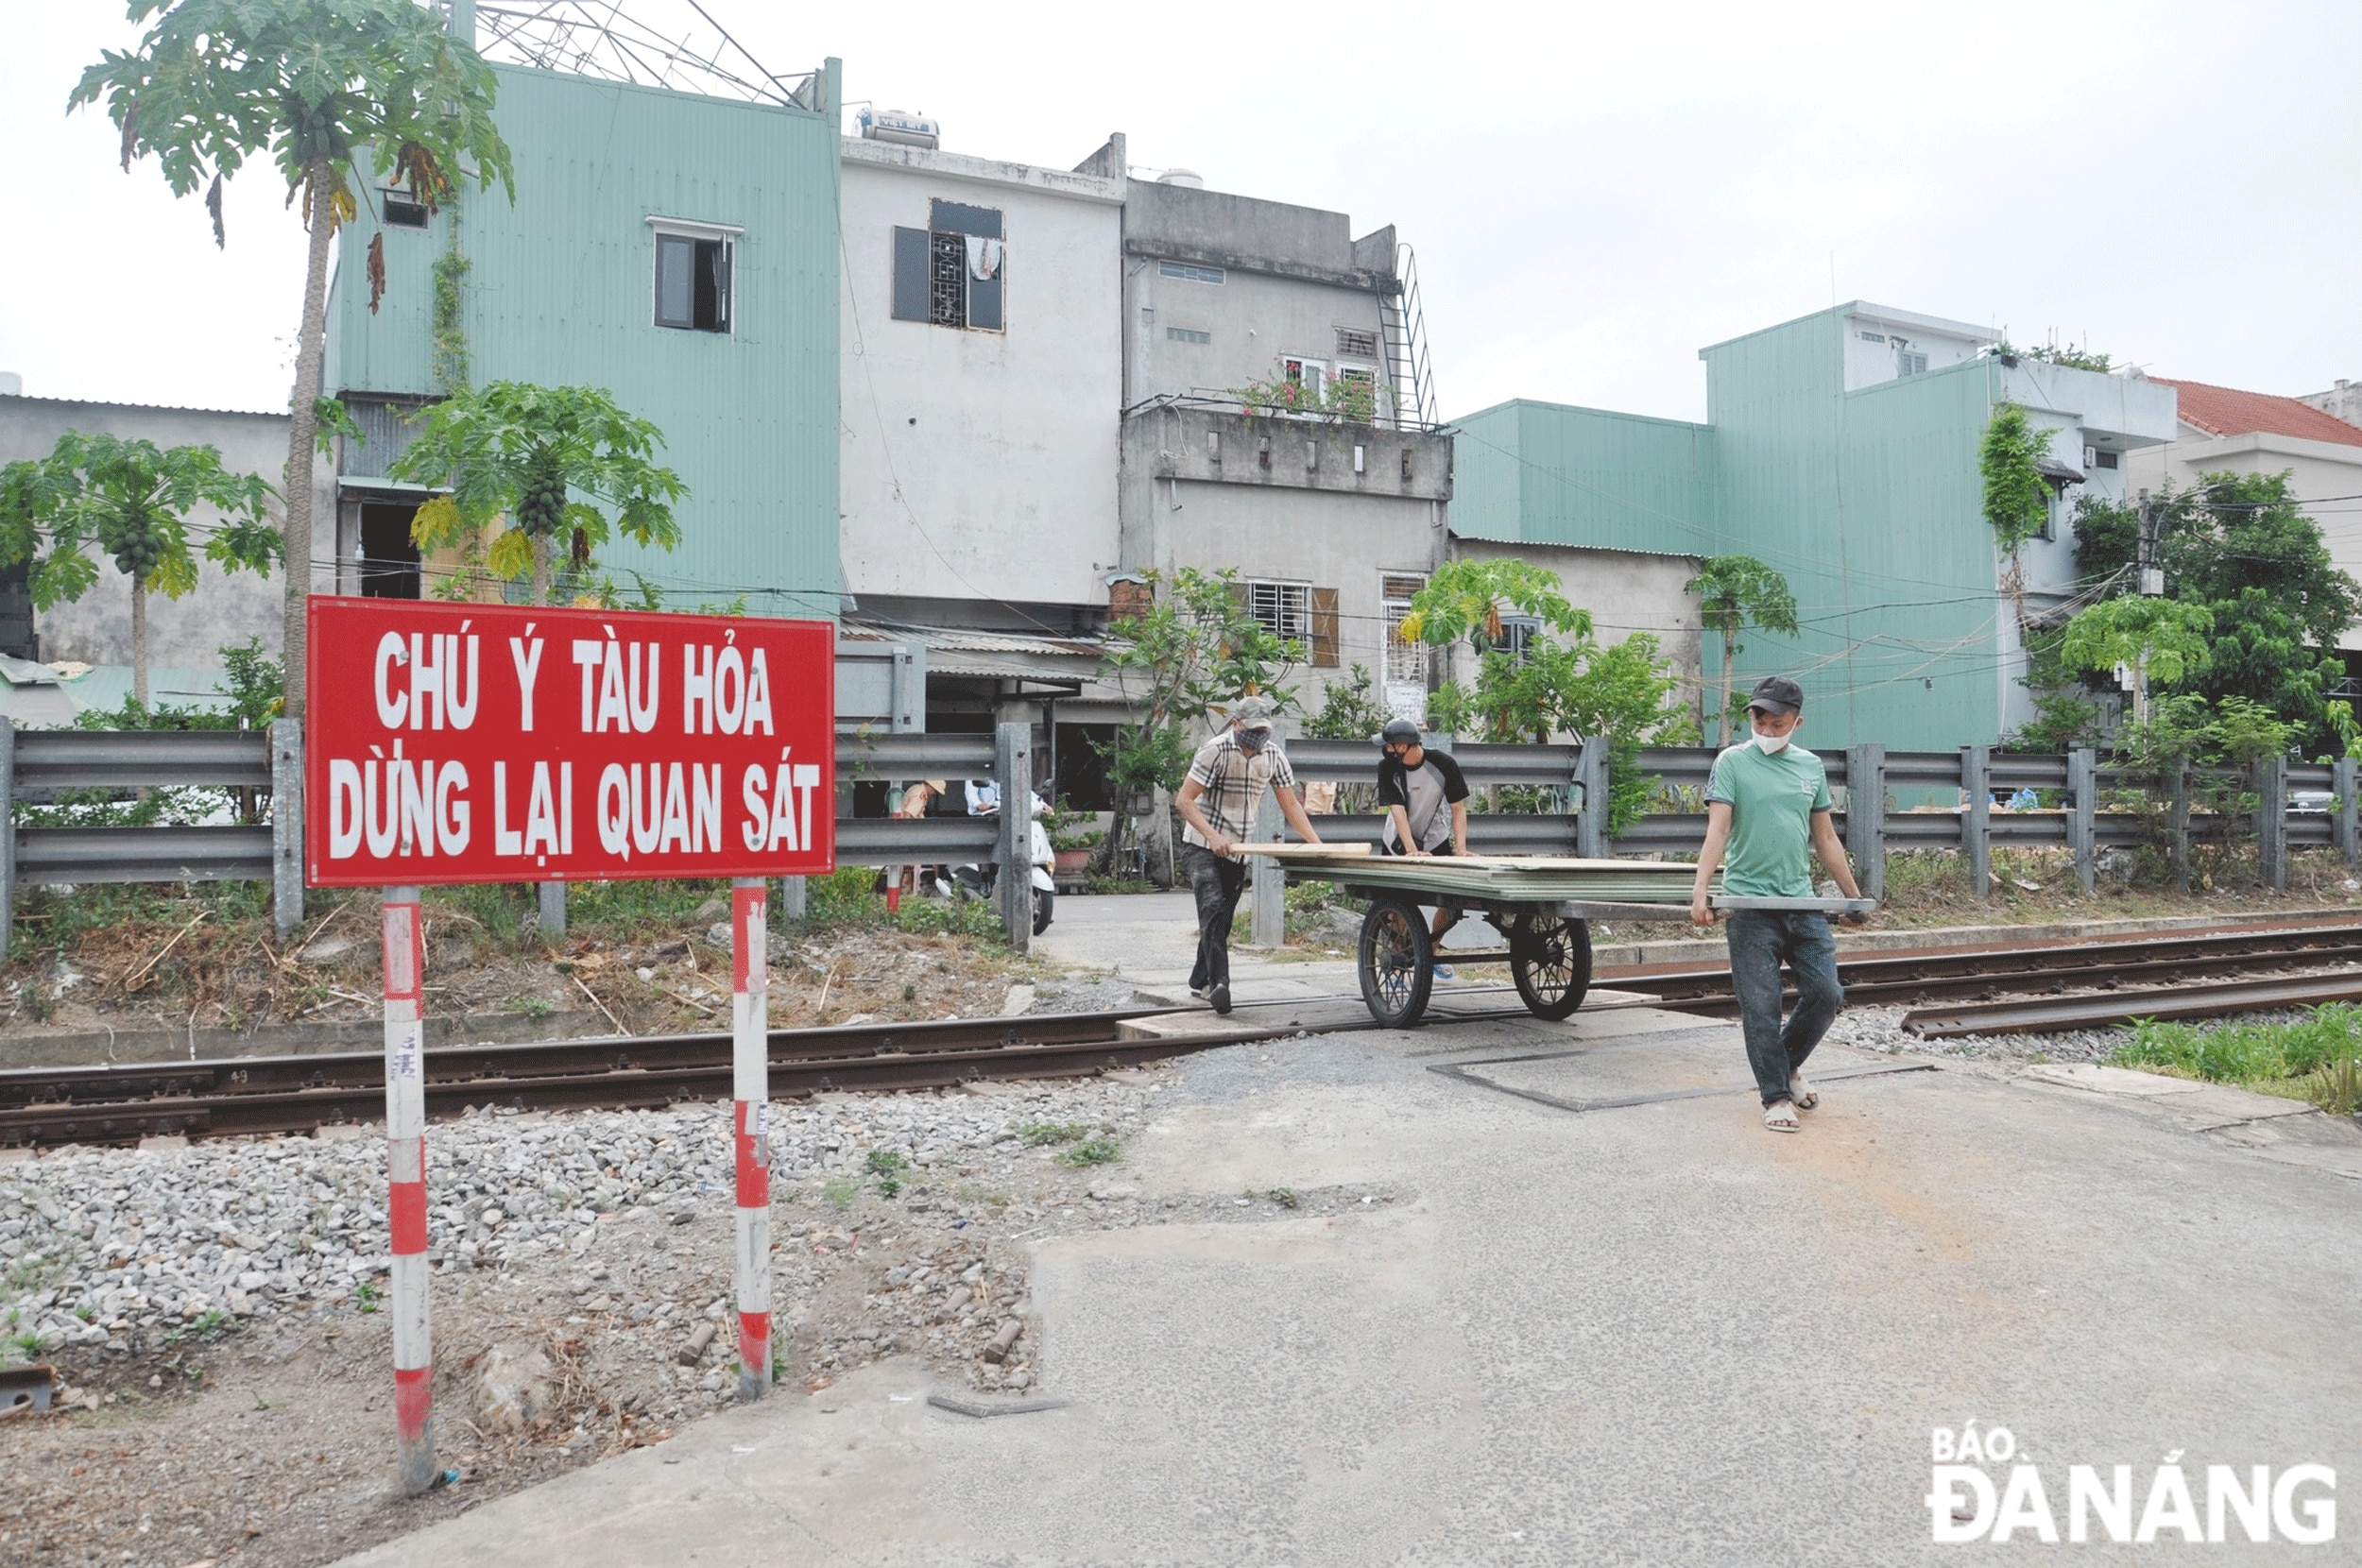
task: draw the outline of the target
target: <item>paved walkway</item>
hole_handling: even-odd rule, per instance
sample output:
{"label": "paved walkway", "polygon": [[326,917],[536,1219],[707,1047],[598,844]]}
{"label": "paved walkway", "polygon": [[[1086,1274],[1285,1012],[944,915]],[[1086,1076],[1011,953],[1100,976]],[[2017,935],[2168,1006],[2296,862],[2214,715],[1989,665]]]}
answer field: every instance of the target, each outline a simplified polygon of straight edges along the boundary
{"label": "paved walkway", "polygon": [[[1731,1026],[1635,1008],[1549,1026],[1523,1019],[1293,1039],[1213,1051],[1176,1063],[1165,1110],[1119,1167],[1153,1222],[1039,1244],[1034,1284],[1043,1391],[1067,1408],[982,1421],[928,1407],[921,1371],[892,1361],[813,1396],[785,1393],[364,1555],[365,1564],[564,1562],[574,1568],[647,1563],[1799,1564],[2021,1560],[2034,1546],[1930,1544],[1930,1429],[2006,1424],[2064,1510],[2066,1466],[2130,1464],[2142,1486],[2168,1453],[2200,1484],[2205,1465],[2322,1463],[2362,1476],[2362,1132],[2229,1090],[2158,1095],[2144,1075],[2018,1075],[1827,1049],[1819,1067],[1827,1102],[1795,1137],[1762,1131]],[[1165,1196],[1285,1189],[1306,1207],[1248,1201],[1233,1223],[1153,1223]],[[2283,1544],[2215,1549],[2234,1560],[2283,1560]]]}

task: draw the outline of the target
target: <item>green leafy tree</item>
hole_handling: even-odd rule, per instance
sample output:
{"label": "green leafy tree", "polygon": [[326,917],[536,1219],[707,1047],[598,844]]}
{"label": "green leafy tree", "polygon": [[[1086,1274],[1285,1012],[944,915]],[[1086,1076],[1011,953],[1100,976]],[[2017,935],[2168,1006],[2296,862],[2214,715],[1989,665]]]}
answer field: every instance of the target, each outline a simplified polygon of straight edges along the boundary
{"label": "green leafy tree", "polygon": [[[338,226],[357,215],[356,183],[396,176],[430,209],[449,195],[467,163],[484,187],[498,179],[513,190],[509,150],[493,125],[494,74],[469,44],[450,35],[437,9],[402,0],[129,0],[129,20],[152,25],[130,52],[109,51],[84,73],[69,98],[69,110],[103,100],[121,135],[122,162],[152,155],[178,196],[204,189],[217,244],[224,244],[223,184],[251,160],[269,159],[310,230],[285,479],[284,553],[289,563],[283,642],[291,713],[300,717],[303,701],[305,606],[313,545],[312,459],[320,383],[330,242]],[[382,250],[372,244],[370,274],[382,285]]]}
{"label": "green leafy tree", "polygon": [[672,550],[681,537],[672,507],[689,494],[676,472],[652,461],[664,441],[656,425],[623,411],[604,388],[495,382],[463,391],[427,409],[419,437],[388,468],[389,478],[447,489],[419,507],[412,524],[413,538],[423,548],[477,544],[493,520],[505,516],[510,523],[484,552],[488,571],[503,580],[529,577],[531,604],[548,604],[554,546],[564,537],[572,574],[587,579],[598,550],[618,536],[641,546]]}
{"label": "green leafy tree", "polygon": [[29,585],[34,606],[43,611],[81,598],[98,580],[95,554],[111,557],[131,583],[133,696],[142,708],[149,704],[146,597],[157,590],[177,601],[197,587],[198,566],[191,548],[190,513],[203,505],[222,514],[202,543],[201,554],[227,571],[250,570],[266,576],[283,547],[265,508],[273,490],[260,476],[225,470],[219,451],[206,444],[160,449],[148,440],[67,433],[47,458],[18,460],[0,471],[0,565],[30,561]]}
{"label": "green leafy tree", "polygon": [[1391,709],[1377,697],[1373,677],[1367,667],[1356,662],[1345,676],[1330,681],[1324,689],[1322,708],[1307,717],[1303,731],[1309,738],[1342,740],[1371,740],[1395,717]]}
{"label": "green leafy tree", "polygon": [[[1283,712],[1298,704],[1283,683],[1307,654],[1300,641],[1279,638],[1246,611],[1236,568],[1208,572],[1186,566],[1168,577],[1157,571],[1145,573],[1155,598],[1146,610],[1118,619],[1109,628],[1116,641],[1106,661],[1139,717],[1118,727],[1110,744],[1099,748],[1106,761],[1108,782],[1119,800],[1156,788],[1178,790],[1193,752],[1196,726],[1209,718],[1221,719],[1238,698],[1257,693],[1270,698]],[[1110,863],[1117,863],[1126,820],[1120,815],[1109,842]]]}
{"label": "green leafy tree", "polygon": [[1574,606],[1564,595],[1557,573],[1514,557],[1487,559],[1457,558],[1440,565],[1415,595],[1395,632],[1401,641],[1446,649],[1465,639],[1480,656],[1504,639],[1503,605],[1538,621],[1545,630],[1587,639],[1594,623],[1588,611]]}
{"label": "green leafy tree", "polygon": [[2004,551],[2013,555],[2026,540],[2038,535],[2048,518],[2049,493],[2038,465],[2049,451],[2050,434],[2031,427],[2022,407],[2005,402],[1993,413],[1981,440],[1980,454],[1983,513]]}
{"label": "green leafy tree", "polygon": [[1461,722],[1497,741],[1546,743],[1562,733],[1605,741],[1609,748],[1611,831],[1619,831],[1644,811],[1657,783],[1638,768],[1639,754],[1646,746],[1684,744],[1696,739],[1697,725],[1679,695],[1683,679],[1663,656],[1657,638],[1637,632],[1617,643],[1603,646],[1585,635],[1560,641],[1544,636],[1532,639],[1520,656],[1496,648],[1483,655],[1474,689],[1463,696],[1450,682],[1446,706],[1461,709]]}
{"label": "green leafy tree", "polygon": [[[2167,593],[2175,600],[2203,606],[2213,618],[2207,660],[2185,676],[2189,690],[2214,706],[2234,695],[2256,703],[2293,724],[2309,742],[2326,744],[2333,739],[2327,694],[2342,673],[2333,652],[2340,636],[2362,613],[2362,586],[2335,565],[2319,523],[2302,512],[2286,473],[2265,475],[2211,473],[2187,489],[2168,489],[2150,501]],[[2078,567],[2089,586],[2110,583],[2119,595],[2136,588],[2129,570],[2138,557],[2139,516],[2134,504],[2102,502],[2080,503],[2076,516]]]}
{"label": "green leafy tree", "polygon": [[2151,683],[2171,686],[2204,669],[2209,657],[2207,634],[2214,628],[2214,616],[2205,606],[2167,598],[2133,595],[2102,601],[2078,613],[2068,623],[2059,653],[2069,667],[2083,672],[2112,672],[2120,665],[2131,668],[2134,676],[2134,723],[2148,720],[2148,696]]}
{"label": "green leafy tree", "polygon": [[1751,626],[1791,637],[1798,633],[1797,605],[1785,576],[1756,558],[1739,554],[1703,558],[1699,573],[1685,584],[1685,591],[1699,595],[1702,623],[1719,633],[1721,643],[1721,663],[1717,717],[1717,746],[1729,745],[1732,720],[1734,658],[1742,646],[1737,639],[1741,631]]}

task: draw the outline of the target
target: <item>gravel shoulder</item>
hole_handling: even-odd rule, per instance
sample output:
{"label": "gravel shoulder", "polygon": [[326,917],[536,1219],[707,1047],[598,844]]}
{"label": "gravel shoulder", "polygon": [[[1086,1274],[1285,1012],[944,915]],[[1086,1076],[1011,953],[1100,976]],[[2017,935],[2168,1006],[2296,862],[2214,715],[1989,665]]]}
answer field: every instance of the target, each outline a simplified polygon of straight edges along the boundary
{"label": "gravel shoulder", "polygon": [[[384,1144],[373,1136],[229,1140],[151,1150],[63,1150],[0,1167],[0,1321],[57,1368],[71,1409],[0,1425],[0,1461],[13,1483],[0,1508],[0,1560],[314,1563],[334,1559],[608,1455],[658,1442],[732,1402],[736,1377],[727,1325],[732,1243],[726,1106],[701,1104],[659,1112],[476,1115],[429,1130],[437,1440],[460,1482],[416,1504],[391,1496]],[[774,1259],[783,1388],[810,1389],[891,1355],[916,1355],[940,1383],[1004,1393],[1036,1383],[1028,1244],[1042,1236],[1190,1218],[1244,1219],[1300,1204],[1318,1209],[1392,1196],[1357,1192],[1145,1202],[1124,1178],[1123,1149],[1159,1104],[1171,1069],[1144,1068],[1081,1082],[893,1096],[829,1095],[775,1107]],[[1004,1361],[981,1354],[1012,1320],[1020,1330]],[[688,1348],[706,1325],[715,1329],[701,1355]]]}

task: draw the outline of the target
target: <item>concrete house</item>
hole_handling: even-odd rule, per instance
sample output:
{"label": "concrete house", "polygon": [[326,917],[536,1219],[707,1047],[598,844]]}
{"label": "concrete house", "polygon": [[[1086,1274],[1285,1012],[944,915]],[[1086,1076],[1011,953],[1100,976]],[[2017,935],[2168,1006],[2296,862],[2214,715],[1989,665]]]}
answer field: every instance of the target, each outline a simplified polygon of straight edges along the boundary
{"label": "concrete house", "polygon": [[[2320,407],[2321,393],[2302,399],[2236,390],[2197,382],[2155,378],[2155,384],[2173,388],[2179,397],[2175,439],[2131,455],[2126,480],[2136,489],[2189,488],[2208,473],[2288,474],[2292,493],[2314,508],[2335,564],[2362,578],[2362,429]],[[2339,638],[2350,676],[2362,675],[2362,627],[2354,627]]]}
{"label": "concrete house", "polygon": [[[1412,712],[1423,707],[1429,674],[1421,651],[1392,643],[1387,631],[1446,552],[1453,476],[1452,440],[1435,422],[1409,253],[1391,227],[1353,239],[1347,215],[1204,189],[1194,175],[1175,170],[1159,181],[1131,180],[1123,213],[1122,569],[1131,573],[1236,567],[1251,610],[1275,633],[1303,641],[1310,657],[1301,684],[1315,689],[1355,663],[1365,668]],[[1247,409],[1237,390],[1258,383],[1294,383],[1312,406],[1365,387],[1366,418],[1300,418]]]}
{"label": "concrete house", "polygon": [[[1775,671],[1799,674],[1812,697],[1812,746],[1879,741],[1895,749],[1942,749],[1994,739],[2031,715],[2019,622],[2061,606],[2073,580],[2072,541],[2062,522],[2078,493],[2123,495],[2128,454],[2165,444],[2176,435],[2173,389],[2142,379],[1999,357],[1997,335],[1972,325],[1857,301],[1706,348],[1709,419],[1699,426],[1544,403],[1508,403],[1463,418],[1455,532],[1470,537],[1587,546],[1642,555],[1755,554],[1786,575],[1800,604],[1800,633],[1794,639],[1751,633],[1738,665],[1741,684]],[[2014,402],[2051,435],[2052,521],[2012,562],[2002,556],[1983,518],[1978,443],[1994,410]],[[1661,603],[1634,598],[1635,619],[1671,622]]]}

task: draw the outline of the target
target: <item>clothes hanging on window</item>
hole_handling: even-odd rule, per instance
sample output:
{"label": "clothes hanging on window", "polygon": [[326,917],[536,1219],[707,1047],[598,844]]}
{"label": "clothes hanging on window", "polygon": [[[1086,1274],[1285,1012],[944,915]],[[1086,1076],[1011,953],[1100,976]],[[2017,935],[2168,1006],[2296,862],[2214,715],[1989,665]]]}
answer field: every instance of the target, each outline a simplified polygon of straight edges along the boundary
{"label": "clothes hanging on window", "polygon": [[988,281],[999,277],[1005,256],[1005,245],[1001,240],[968,234],[966,238],[967,266],[972,278],[981,281]]}

